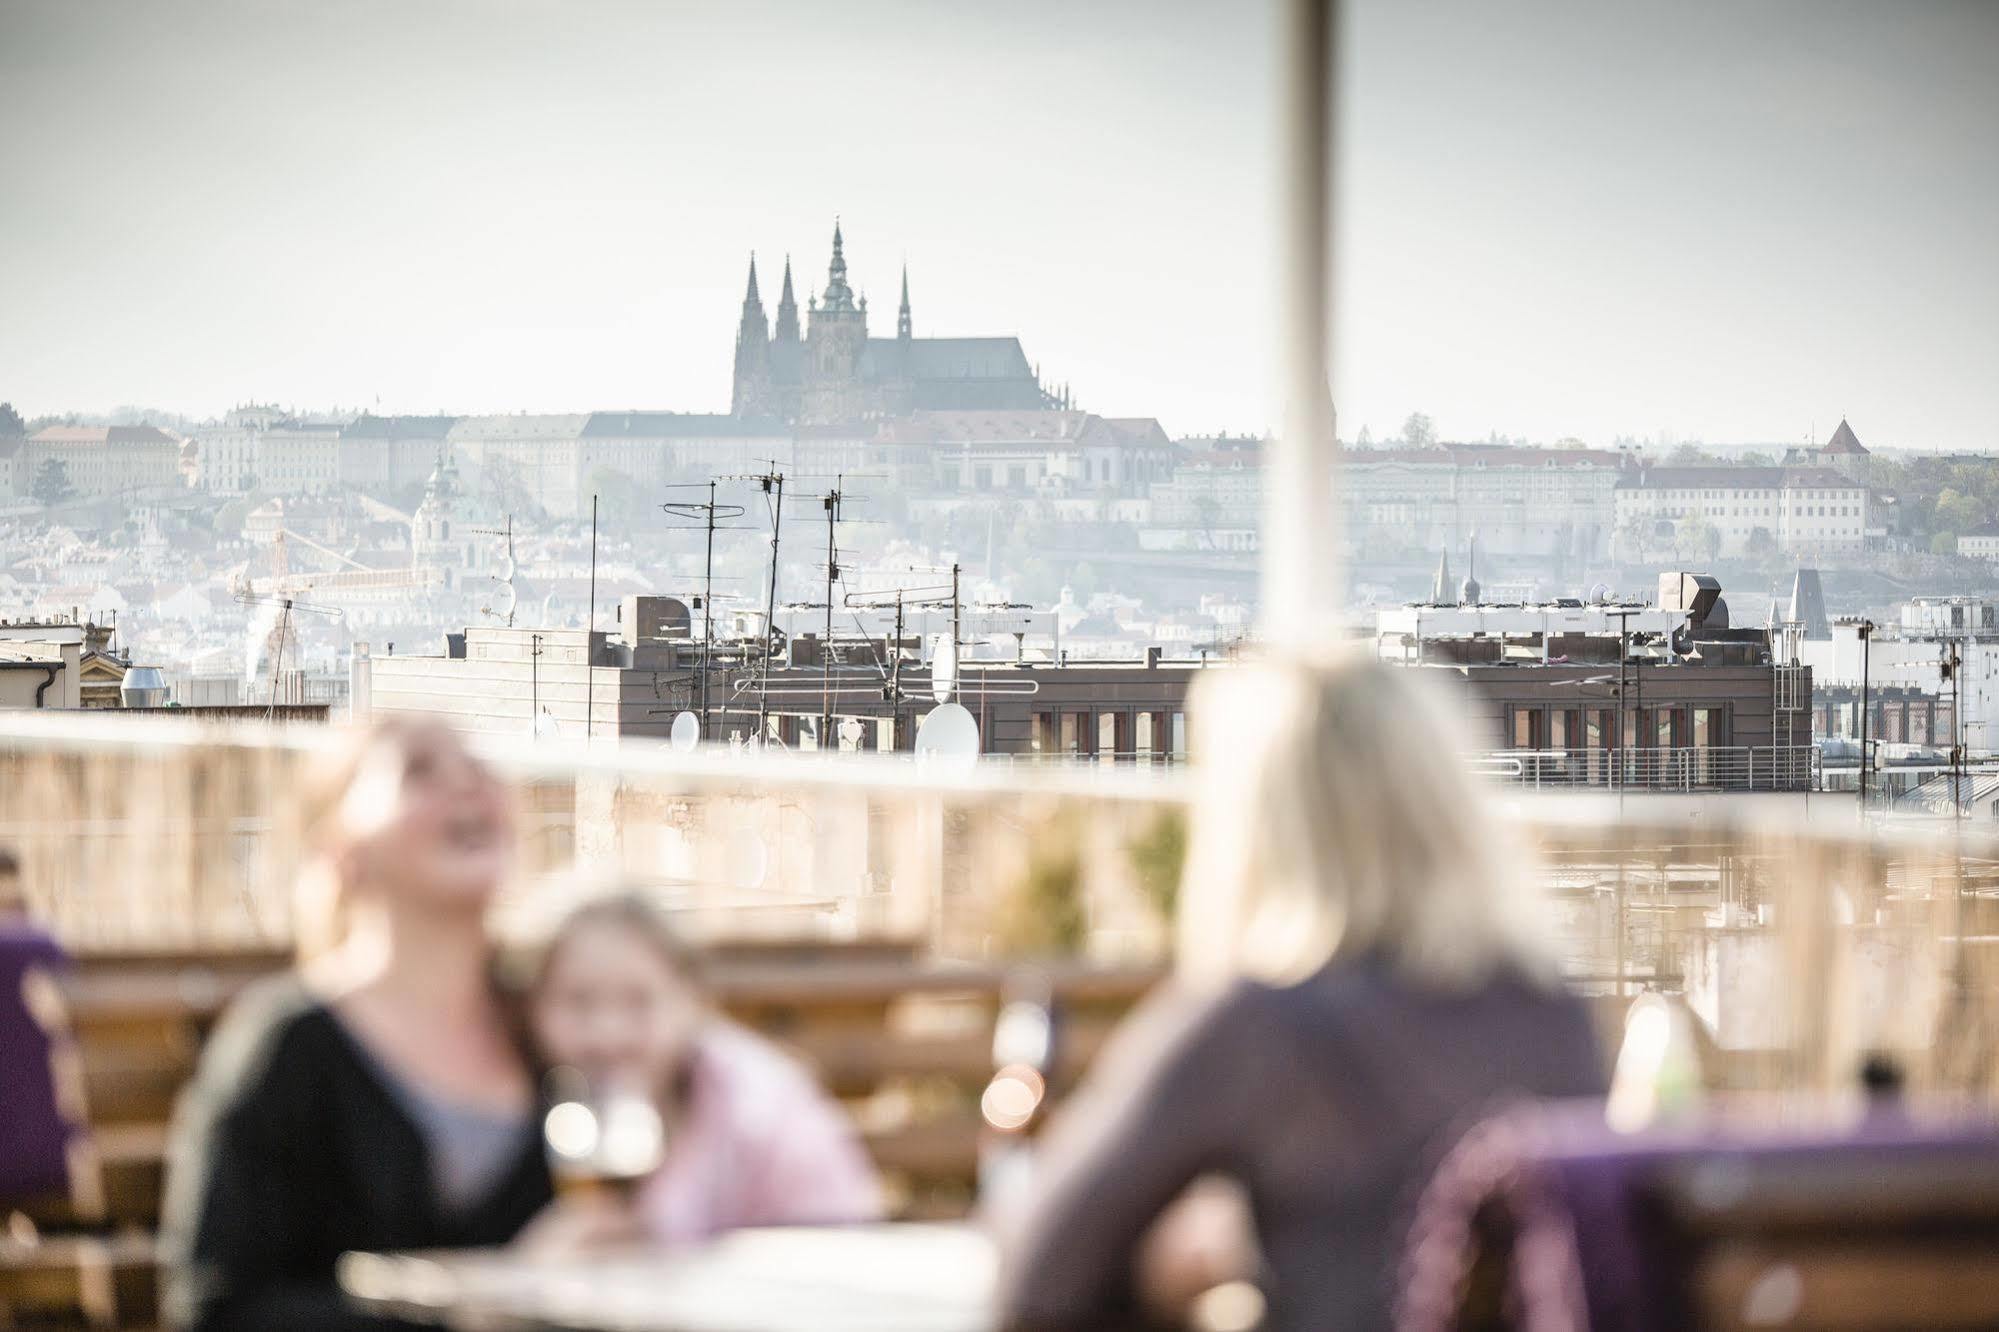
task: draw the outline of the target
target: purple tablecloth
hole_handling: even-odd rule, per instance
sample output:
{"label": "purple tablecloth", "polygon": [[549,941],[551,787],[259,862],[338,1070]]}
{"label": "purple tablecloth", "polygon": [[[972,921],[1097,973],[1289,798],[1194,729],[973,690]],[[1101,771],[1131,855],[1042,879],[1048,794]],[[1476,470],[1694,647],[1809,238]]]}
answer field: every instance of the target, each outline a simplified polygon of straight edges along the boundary
{"label": "purple tablecloth", "polygon": [[0,1204],[68,1189],[67,1146],[76,1126],[66,1123],[59,1109],[50,1058],[50,1042],[41,1025],[28,1010],[23,993],[23,978],[36,967],[59,973],[68,969],[68,958],[58,943],[38,926],[0,922]]}

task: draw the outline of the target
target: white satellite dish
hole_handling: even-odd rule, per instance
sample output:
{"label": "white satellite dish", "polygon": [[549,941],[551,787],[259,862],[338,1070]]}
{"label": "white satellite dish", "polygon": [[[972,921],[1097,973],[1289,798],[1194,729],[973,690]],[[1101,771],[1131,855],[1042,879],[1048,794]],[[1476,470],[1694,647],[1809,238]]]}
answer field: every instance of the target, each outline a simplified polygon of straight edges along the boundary
{"label": "white satellite dish", "polygon": [[533,734],[538,738],[558,735],[561,731],[557,720],[548,711],[544,710],[535,716]]}
{"label": "white satellite dish", "polygon": [[956,643],[951,635],[937,635],[934,639],[932,661],[932,691],[934,699],[940,704],[948,703],[955,692],[958,678],[958,655]]}
{"label": "white satellite dish", "polygon": [[700,719],[694,712],[684,710],[676,714],[671,725],[669,740],[672,749],[681,752],[690,752],[696,749],[700,740]]}
{"label": "white satellite dish", "polygon": [[955,766],[969,766],[977,760],[980,749],[980,740],[976,718],[960,704],[945,701],[927,714],[919,722],[914,744],[915,751],[919,758],[936,760]]}

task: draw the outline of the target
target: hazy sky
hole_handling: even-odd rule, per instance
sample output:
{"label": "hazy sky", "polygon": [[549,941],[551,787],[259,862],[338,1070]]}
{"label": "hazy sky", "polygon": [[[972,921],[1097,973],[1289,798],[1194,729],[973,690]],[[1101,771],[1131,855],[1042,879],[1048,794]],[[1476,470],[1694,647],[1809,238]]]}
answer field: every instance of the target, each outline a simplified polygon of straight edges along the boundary
{"label": "hazy sky", "polygon": [[[835,213],[879,332],[892,331],[899,264],[909,261],[918,333],[1019,333],[1033,359],[1095,411],[1157,415],[1171,432],[1261,428],[1273,420],[1269,366],[1273,26],[1257,4],[1039,0],[714,4],[0,0],[0,393],[30,414],[137,402],[203,415],[247,399],[402,410],[727,409],[732,336],[749,249],[757,249],[769,300],[788,249],[805,287],[821,285]],[[1784,1],[1652,4],[1375,0],[1348,9],[1337,392],[1344,432],[1392,433],[1411,410],[1430,412],[1446,436],[1798,438],[1846,413],[1869,444],[1993,448],[1999,431],[1999,4]]]}

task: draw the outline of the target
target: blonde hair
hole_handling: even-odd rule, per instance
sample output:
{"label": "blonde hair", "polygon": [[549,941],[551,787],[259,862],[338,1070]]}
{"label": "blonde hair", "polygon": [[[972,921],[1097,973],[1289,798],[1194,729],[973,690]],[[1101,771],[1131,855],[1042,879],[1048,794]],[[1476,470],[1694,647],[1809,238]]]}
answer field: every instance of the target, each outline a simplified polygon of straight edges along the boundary
{"label": "blonde hair", "polygon": [[1191,708],[1199,779],[1179,916],[1181,968],[1193,978],[1220,981],[1239,975],[1281,984],[1301,980],[1337,958],[1375,956],[1415,980],[1450,988],[1472,986],[1501,968],[1550,979],[1554,971],[1520,849],[1492,815],[1490,799],[1464,762],[1475,727],[1419,668],[1394,667],[1357,653],[1326,660],[1270,660],[1209,672],[1197,686]]}
{"label": "blonde hair", "polygon": [[345,729],[307,760],[301,773],[294,811],[294,836],[300,859],[292,911],[295,957],[301,965],[336,950],[347,936],[349,911],[346,887],[336,860],[345,831],[344,807],[370,758],[382,745],[397,743],[416,731],[418,725],[405,718],[386,717]]}

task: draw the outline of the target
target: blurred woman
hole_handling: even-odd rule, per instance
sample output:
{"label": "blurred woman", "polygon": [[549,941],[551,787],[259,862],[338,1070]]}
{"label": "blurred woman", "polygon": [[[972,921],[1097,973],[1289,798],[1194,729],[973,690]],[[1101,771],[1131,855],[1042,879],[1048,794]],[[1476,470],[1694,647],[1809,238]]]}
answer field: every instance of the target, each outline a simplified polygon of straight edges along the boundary
{"label": "blurred woman", "polygon": [[[1211,672],[1194,701],[1199,782],[1179,921],[1181,982],[1135,1017],[1049,1132],[1032,1209],[1009,1256],[1004,1319],[1012,1327],[1111,1327],[1143,1317],[1137,1269],[1142,1251],[1197,1270],[1166,1273],[1165,1287],[1197,1288],[1226,1275],[1228,1246],[1174,1205],[1196,1181],[1231,1180],[1245,1198],[1261,1259],[1266,1328],[1377,1328],[1390,1322],[1394,1277],[1416,1191],[1468,1120],[1507,1098],[1601,1093],[1605,1070],[1585,1009],[1559,988],[1518,852],[1503,835],[1461,758],[1474,724],[1457,716],[1414,671],[1356,657],[1324,665],[1279,661]],[[1160,1234],[1154,1224],[1171,1209],[1177,1222]]]}
{"label": "blurred woman", "polygon": [[542,1209],[552,1194],[540,1142],[534,1079],[492,982],[484,915],[513,864],[514,830],[506,792],[448,730],[432,724],[388,720],[356,735],[312,773],[300,805],[308,860],[297,917],[302,959],[296,973],[243,996],[212,1040],[176,1126],[167,1204],[168,1312],[177,1323],[199,1329],[326,1329],[381,1325],[345,1308],[335,1285],[335,1261],[344,1251],[474,1246],[505,1242]]}
{"label": "blurred woman", "polygon": [[878,1183],[852,1124],[805,1069],[773,1046],[713,1012],[702,987],[697,959],[682,946],[660,912],[636,896],[613,896],[582,906],[567,919],[550,945],[531,992],[529,1024],[541,1059],[595,1087],[630,1089],[648,1099],[664,1127],[664,1151],[655,1170],[636,1184],[628,1206],[606,1191],[565,1198],[522,1239],[529,1246],[559,1248],[630,1238],[681,1244],[745,1226],[848,1223],[880,1219]]}

